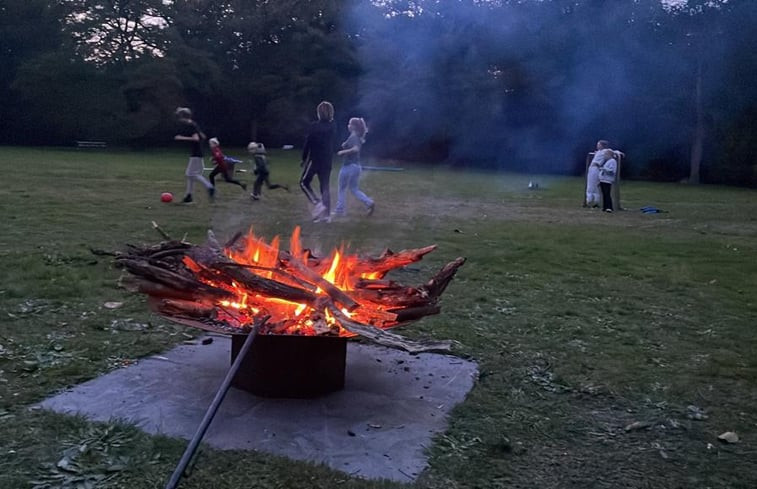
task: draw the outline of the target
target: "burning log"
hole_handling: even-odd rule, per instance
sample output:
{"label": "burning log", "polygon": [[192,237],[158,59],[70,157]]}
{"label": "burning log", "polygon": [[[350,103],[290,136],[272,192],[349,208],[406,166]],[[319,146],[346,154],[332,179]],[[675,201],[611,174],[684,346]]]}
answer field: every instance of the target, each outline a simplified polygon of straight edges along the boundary
{"label": "burning log", "polygon": [[386,249],[379,257],[366,259],[361,261],[356,268],[356,272],[361,273],[381,274],[379,278],[384,276],[385,273],[393,269],[399,268],[421,260],[423,256],[433,251],[438,247],[435,245],[431,245],[424,248],[405,250],[396,253]]}
{"label": "burning log", "polygon": [[161,299],[152,305],[162,314],[169,316],[188,316],[196,318],[215,318],[216,314],[216,310],[213,305],[200,302],[176,299]]}
{"label": "burning log", "polygon": [[201,292],[192,290],[181,290],[163,285],[159,283],[142,280],[137,280],[131,284],[133,291],[139,292],[147,295],[152,298],[178,299],[187,301],[196,302],[202,301],[204,297]]}
{"label": "burning log", "polygon": [[166,268],[166,265],[160,266],[150,264],[148,261],[136,259],[117,259],[116,264],[123,267],[132,274],[139,276],[147,280],[156,282],[164,286],[177,291],[190,292],[221,298],[233,296],[228,291],[207,285],[199,281],[175,272]]}
{"label": "burning log", "polygon": [[253,235],[236,235],[223,246],[209,232],[209,243],[203,246],[172,240],[142,248],[130,246],[127,252],[116,256],[116,264],[135,276],[136,290],[147,295],[152,309],[172,321],[224,333],[245,333],[263,317],[268,318],[259,334],[363,336],[379,343],[413,352],[450,348],[450,342],[412,342],[385,330],[440,312],[439,298],[466,259],[459,258],[447,264],[424,284],[416,287],[406,286],[383,277],[392,270],[418,261],[435,249],[436,245],[396,252],[387,250],[375,258],[346,255],[343,250],[335,250],[328,257],[316,257],[300,243],[298,227],[293,233],[289,251],[279,250],[278,237],[267,244]]}
{"label": "burning log", "polygon": [[299,272],[303,274],[307,280],[311,281],[329,295],[331,299],[345,307],[351,312],[360,305],[345,293],[304,264],[290,254],[280,255],[280,259],[282,257],[284,262],[293,267]]}
{"label": "burning log", "polygon": [[305,303],[310,305],[315,303],[317,295],[307,290],[295,287],[273,280],[262,277],[242,268],[231,266],[227,263],[221,262],[215,262],[208,265],[212,271],[216,273],[216,278],[235,281],[244,286],[247,290],[264,295],[279,298],[286,301],[301,303]]}
{"label": "burning log", "polygon": [[411,353],[417,353],[429,351],[445,351],[451,349],[452,341],[412,341],[394,333],[371,326],[353,322],[340,311],[335,308],[331,308],[332,313],[339,318],[342,327],[353,333],[369,339],[379,344],[390,347],[402,349]]}

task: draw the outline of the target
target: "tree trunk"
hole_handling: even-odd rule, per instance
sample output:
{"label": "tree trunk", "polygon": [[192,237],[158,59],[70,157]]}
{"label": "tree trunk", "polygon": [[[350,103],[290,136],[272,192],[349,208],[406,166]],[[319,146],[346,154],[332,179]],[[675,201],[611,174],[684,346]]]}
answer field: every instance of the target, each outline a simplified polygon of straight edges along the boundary
{"label": "tree trunk", "polygon": [[705,131],[704,122],[704,113],[702,103],[702,63],[700,58],[697,68],[695,94],[696,124],[691,149],[690,170],[689,183],[697,184],[700,183],[700,170],[703,152],[703,143]]}
{"label": "tree trunk", "polygon": [[613,205],[613,209],[616,211],[622,210],[621,202],[620,197],[620,182],[622,159],[624,158],[621,156],[616,156],[617,166],[615,178],[611,188],[611,196]]}

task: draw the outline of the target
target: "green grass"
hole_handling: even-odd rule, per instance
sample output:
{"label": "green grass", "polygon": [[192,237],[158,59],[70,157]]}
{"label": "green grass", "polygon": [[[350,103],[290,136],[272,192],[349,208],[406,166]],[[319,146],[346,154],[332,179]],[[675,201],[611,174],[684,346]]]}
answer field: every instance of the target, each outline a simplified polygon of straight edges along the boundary
{"label": "green grass", "polygon": [[[154,243],[161,239],[149,224],[154,220],[173,236],[200,243],[210,228],[222,239],[253,226],[257,235],[287,237],[295,225],[302,224],[305,245],[324,250],[345,241],[364,254],[436,243],[440,248],[420,262],[419,280],[458,255],[469,259],[443,296],[442,313],[400,330],[405,336],[457,340],[454,353],[478,361],[481,375],[466,401],[453,410],[448,431],[433,441],[429,469],[412,485],[363,481],[326,468],[252,452],[221,452],[205,447],[183,488],[506,488],[516,487],[757,488],[757,199],[752,189],[628,182],[621,186],[622,205],[629,210],[611,215],[581,208],[583,185],[581,179],[454,171],[407,166],[404,172],[365,172],[362,187],[377,200],[377,212],[369,220],[358,215],[358,203],[350,201],[351,218],[325,225],[310,224],[303,195],[296,188],[299,169],[295,152],[271,152],[272,181],[293,185],[293,192],[263,190],[263,200],[254,203],[237,187],[220,183],[217,203],[210,206],[200,190],[192,207],[158,202],[161,191],[183,195],[184,153],[53,150],[0,147],[0,216],[0,488],[63,487],[162,488],[180,457],[186,441],[147,435],[127,425],[90,423],[80,418],[30,410],[29,406],[63,389],[177,344],[195,333],[149,314],[144,299],[118,288],[119,273],[108,259],[95,257],[89,249],[120,250],[126,243]],[[735,444],[721,444],[716,436],[734,430],[742,440]],[[653,204],[670,212],[646,216],[634,209]],[[627,431],[623,428],[637,421],[653,423],[649,428]],[[542,189],[529,192],[526,183],[536,177]],[[124,302],[120,309],[105,309],[106,301]],[[708,418],[693,419],[700,408]]]}

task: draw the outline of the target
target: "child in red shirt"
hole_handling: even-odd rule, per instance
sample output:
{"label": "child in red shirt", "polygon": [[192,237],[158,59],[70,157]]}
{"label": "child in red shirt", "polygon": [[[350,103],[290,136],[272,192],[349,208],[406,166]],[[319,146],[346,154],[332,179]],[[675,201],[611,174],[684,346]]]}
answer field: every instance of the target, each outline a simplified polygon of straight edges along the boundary
{"label": "child in red shirt", "polygon": [[232,178],[232,170],[227,162],[227,159],[221,150],[219,142],[217,138],[212,138],[208,140],[211,151],[213,161],[215,166],[209,175],[209,179],[211,184],[215,185],[214,180],[215,176],[220,173],[226,182],[240,186],[243,190],[247,190],[247,185],[237,180]]}

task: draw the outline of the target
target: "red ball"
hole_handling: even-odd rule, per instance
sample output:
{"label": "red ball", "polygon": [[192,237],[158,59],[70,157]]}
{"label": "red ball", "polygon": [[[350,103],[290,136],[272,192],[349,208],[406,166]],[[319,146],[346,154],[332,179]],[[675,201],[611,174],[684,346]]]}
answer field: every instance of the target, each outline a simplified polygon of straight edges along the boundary
{"label": "red ball", "polygon": [[172,202],[173,198],[173,194],[169,192],[165,192],[161,194],[161,202],[168,203]]}

